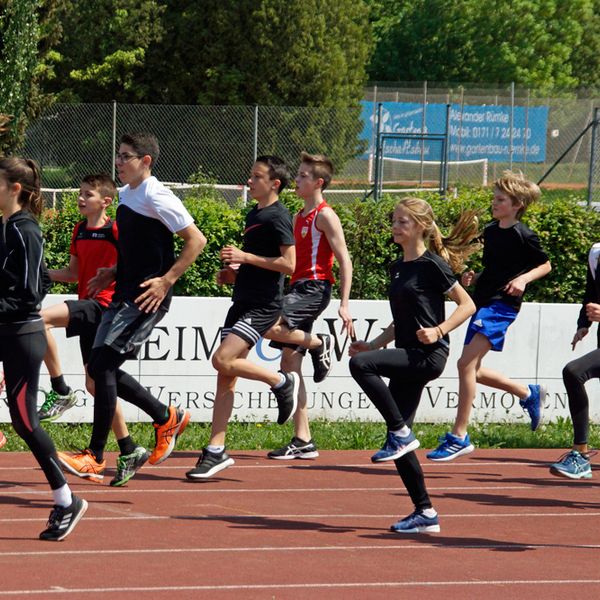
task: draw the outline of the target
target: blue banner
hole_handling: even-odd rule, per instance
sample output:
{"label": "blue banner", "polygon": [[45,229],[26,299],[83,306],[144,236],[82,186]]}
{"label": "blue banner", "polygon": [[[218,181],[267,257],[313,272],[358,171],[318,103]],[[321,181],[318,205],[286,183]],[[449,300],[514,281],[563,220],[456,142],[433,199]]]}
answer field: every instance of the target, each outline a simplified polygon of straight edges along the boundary
{"label": "blue banner", "polygon": [[[508,162],[511,158],[510,150],[512,145],[512,161],[517,162],[545,162],[548,106],[524,107],[513,107],[512,140],[511,135],[511,106],[463,106],[452,104],[450,110],[449,161],[481,159],[486,158],[491,162]],[[382,122],[381,131],[385,133],[427,134],[444,134],[446,125],[446,104],[426,104],[425,120],[423,117],[423,104],[417,103],[383,102],[382,107]],[[422,152],[425,160],[440,161],[442,157],[442,144],[436,140],[423,142],[411,139],[385,139],[384,156],[405,159],[420,159]],[[374,149],[377,105],[363,100],[362,114],[364,126],[362,138],[368,142],[370,150],[363,155],[365,159]]]}

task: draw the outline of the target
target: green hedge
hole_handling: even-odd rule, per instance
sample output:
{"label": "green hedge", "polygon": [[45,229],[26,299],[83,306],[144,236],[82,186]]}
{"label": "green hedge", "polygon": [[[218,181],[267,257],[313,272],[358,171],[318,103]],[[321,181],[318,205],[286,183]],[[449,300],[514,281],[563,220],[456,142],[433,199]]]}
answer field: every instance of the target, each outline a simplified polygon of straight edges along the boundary
{"label": "green hedge", "polygon": [[[531,285],[527,297],[527,301],[579,303],[584,291],[587,254],[592,243],[600,240],[600,213],[579,205],[576,198],[566,193],[541,202],[531,207],[522,220],[539,235],[543,246],[551,258],[553,269],[549,276]],[[367,299],[386,299],[387,281],[387,264],[397,256],[398,250],[391,237],[390,216],[397,199],[386,195],[380,202],[355,200],[348,202],[332,203],[342,222],[354,267],[352,298]],[[227,295],[230,291],[215,284],[215,272],[220,268],[219,251],[226,244],[240,244],[244,220],[248,207],[240,205],[232,207],[213,193],[198,191],[186,198],[185,204],[208,240],[205,250],[196,262],[175,285],[176,295],[218,296]],[[69,259],[69,244],[73,226],[80,218],[75,198],[66,198],[62,211],[46,210],[41,222],[46,242],[46,259],[49,268],[58,268],[67,264]],[[482,211],[482,224],[491,219],[490,207],[491,195],[489,190],[467,190],[459,194],[458,198],[445,200],[434,194],[423,194],[433,207],[437,222],[442,230],[447,230],[463,210],[474,207]],[[284,192],[281,200],[294,212],[302,205],[300,201],[292,192]],[[62,293],[75,290],[71,285],[55,284],[53,293]],[[481,254],[473,255],[469,266],[477,270],[481,268],[480,262]]]}

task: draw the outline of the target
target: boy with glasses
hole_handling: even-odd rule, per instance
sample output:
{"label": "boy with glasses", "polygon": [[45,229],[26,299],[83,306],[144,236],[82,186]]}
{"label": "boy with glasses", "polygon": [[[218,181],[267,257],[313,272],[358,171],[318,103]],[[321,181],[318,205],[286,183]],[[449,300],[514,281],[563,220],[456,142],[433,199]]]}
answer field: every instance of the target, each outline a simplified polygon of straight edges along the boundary
{"label": "boy with glasses", "polygon": [[[116,160],[118,176],[124,187],[120,189],[116,219],[119,232],[117,266],[100,270],[95,282],[97,291],[115,279],[115,295],[103,316],[95,338],[88,368],[96,387],[93,430],[89,447],[75,457],[60,452],[61,463],[70,471],[76,457],[78,464],[85,461],[98,469],[102,468],[104,450],[114,413],[118,394],[151,416],[155,430],[155,447],[149,458],[150,464],[158,464],[166,460],[174,449],[177,438],[184,430],[190,418],[190,412],[160,403],[144,386],[120,368],[126,360],[135,357],[155,326],[168,311],[172,296],[172,286],[195,260],[206,244],[206,239],[180,200],[153,176],[151,172],[159,156],[158,140],[150,133],[130,133],[122,136]],[[174,252],[174,234],[183,239],[183,246],[178,258]]]}

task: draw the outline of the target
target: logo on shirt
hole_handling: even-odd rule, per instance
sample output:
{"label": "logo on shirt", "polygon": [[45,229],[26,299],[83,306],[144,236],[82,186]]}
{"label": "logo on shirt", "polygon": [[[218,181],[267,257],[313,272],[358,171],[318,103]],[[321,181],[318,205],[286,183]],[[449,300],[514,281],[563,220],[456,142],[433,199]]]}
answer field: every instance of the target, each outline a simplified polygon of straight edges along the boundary
{"label": "logo on shirt", "polygon": [[309,227],[307,226],[303,226],[301,230],[301,237],[304,238],[305,238],[308,233],[309,229]]}

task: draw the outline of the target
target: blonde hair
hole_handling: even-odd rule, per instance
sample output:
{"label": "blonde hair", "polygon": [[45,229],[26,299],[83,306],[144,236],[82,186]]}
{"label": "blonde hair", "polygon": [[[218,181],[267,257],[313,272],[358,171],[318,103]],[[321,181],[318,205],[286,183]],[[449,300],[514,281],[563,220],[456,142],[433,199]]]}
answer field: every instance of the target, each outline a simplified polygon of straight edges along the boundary
{"label": "blonde hair", "polygon": [[531,181],[527,180],[521,171],[515,172],[509,170],[505,170],[500,178],[494,182],[494,188],[499,191],[507,195],[512,199],[513,203],[521,203],[522,207],[517,213],[516,217],[519,219],[525,212],[528,207],[539,199],[541,195],[541,191],[538,185]]}
{"label": "blonde hair", "polygon": [[454,272],[459,273],[464,270],[466,258],[481,248],[481,244],[473,241],[479,236],[479,218],[478,211],[468,210],[463,212],[449,235],[444,237],[435,221],[432,208],[425,200],[414,197],[407,197],[399,202],[396,207],[400,207],[407,211],[412,219],[423,228],[423,237],[430,250],[438,255],[446,261]]}

